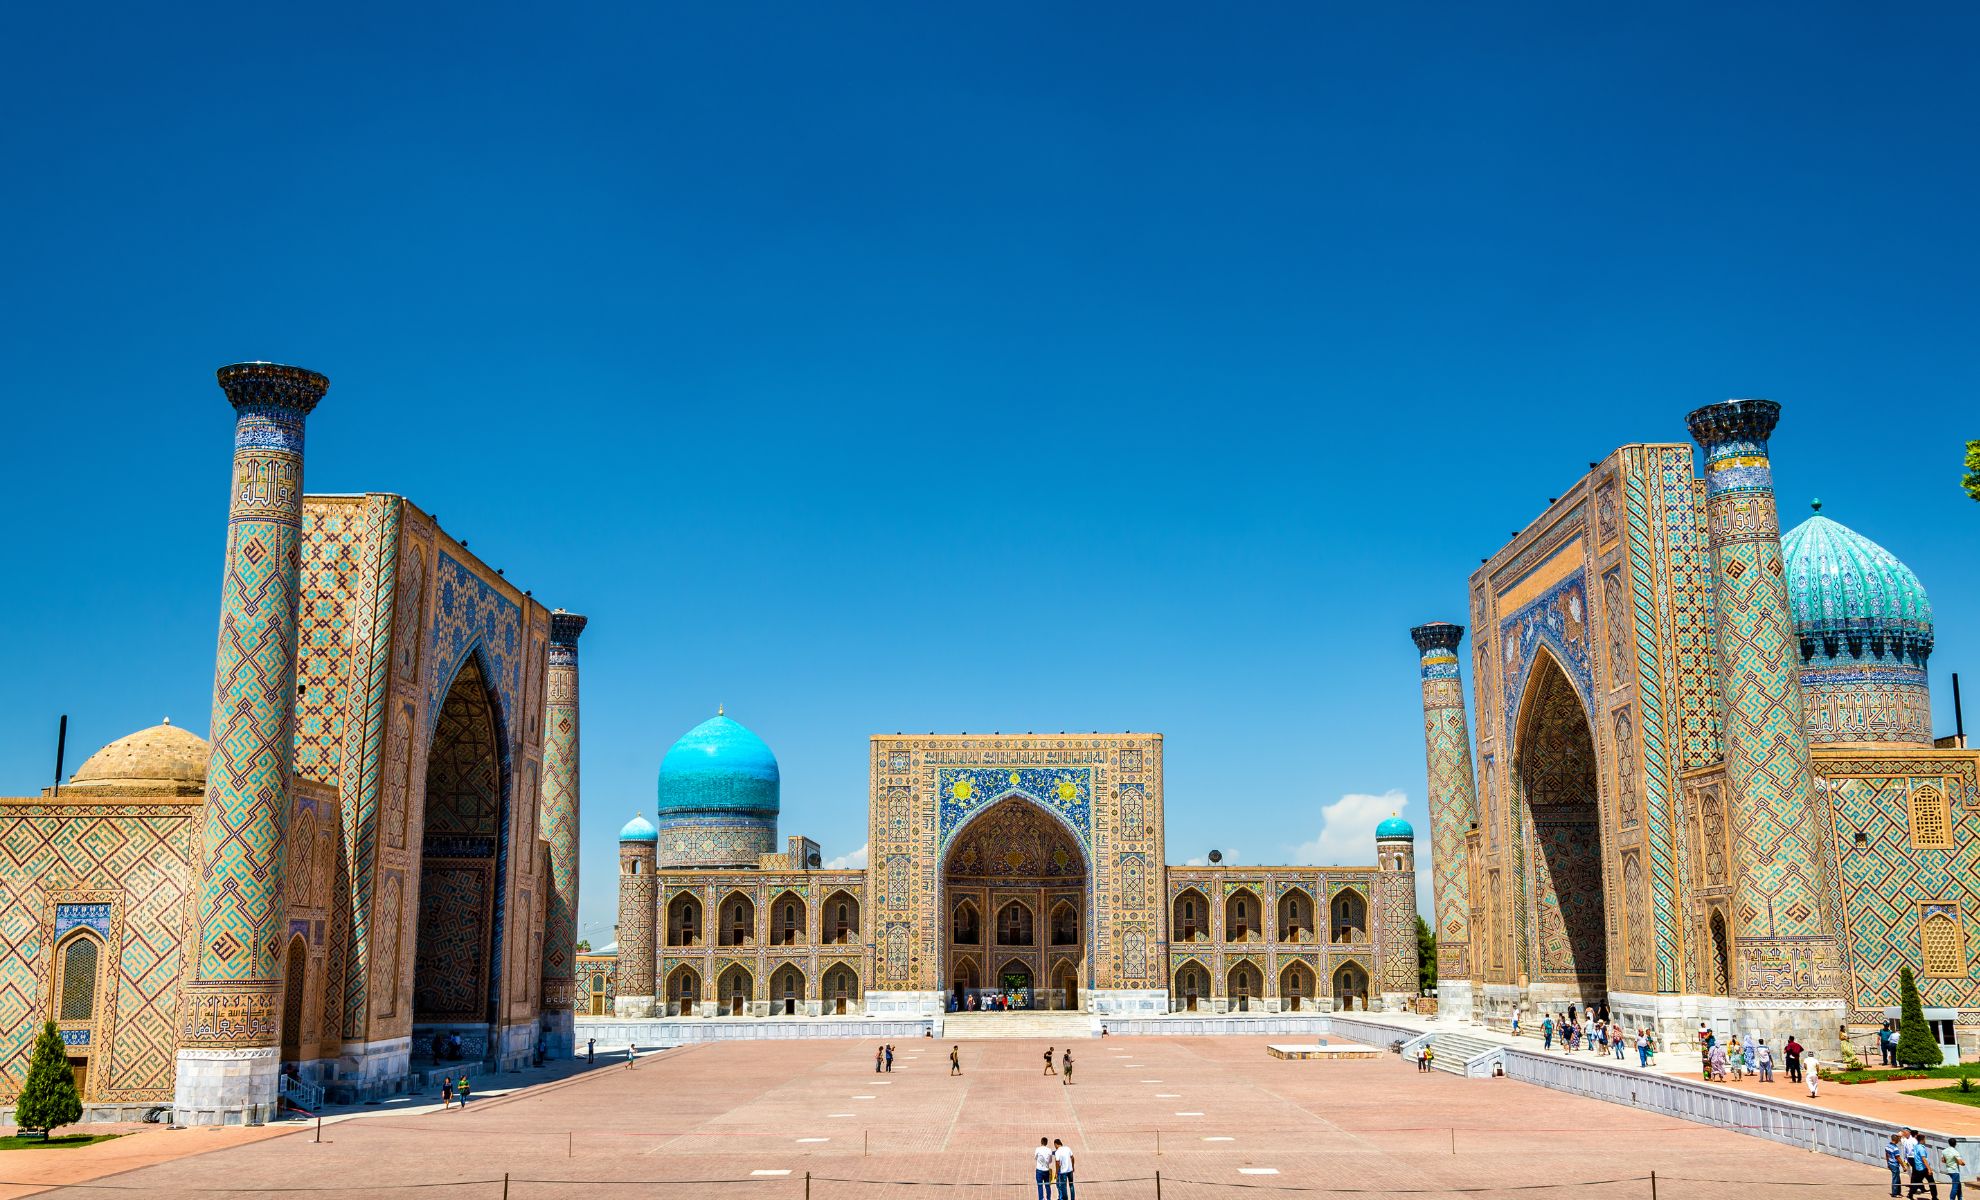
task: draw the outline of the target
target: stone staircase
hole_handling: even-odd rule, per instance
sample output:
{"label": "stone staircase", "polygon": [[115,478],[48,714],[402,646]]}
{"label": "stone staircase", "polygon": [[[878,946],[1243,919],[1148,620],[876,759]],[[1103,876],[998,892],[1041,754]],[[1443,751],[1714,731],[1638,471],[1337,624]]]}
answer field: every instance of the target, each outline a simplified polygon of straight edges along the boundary
{"label": "stone staircase", "polygon": [[1503,1043],[1456,1032],[1437,1031],[1431,1036],[1430,1046],[1434,1052],[1433,1069],[1459,1075],[1464,1075],[1466,1061],[1503,1047]]}
{"label": "stone staircase", "polygon": [[1095,1016],[1075,1011],[1020,1010],[1007,1012],[967,1012],[946,1014],[943,1018],[940,1037],[955,1040],[1010,1038],[1027,1038],[1069,1041],[1090,1038],[1095,1034]]}

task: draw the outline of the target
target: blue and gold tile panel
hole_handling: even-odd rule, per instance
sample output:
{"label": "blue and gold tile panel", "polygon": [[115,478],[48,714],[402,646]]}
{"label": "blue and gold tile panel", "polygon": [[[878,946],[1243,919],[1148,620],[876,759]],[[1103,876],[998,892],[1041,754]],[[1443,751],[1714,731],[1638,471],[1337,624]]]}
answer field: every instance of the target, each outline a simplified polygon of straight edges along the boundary
{"label": "blue and gold tile panel", "polygon": [[975,813],[1014,794],[1033,801],[1061,819],[1077,835],[1082,849],[1091,855],[1093,769],[1089,767],[943,767],[937,773],[939,816],[938,849],[945,850],[956,831]]}

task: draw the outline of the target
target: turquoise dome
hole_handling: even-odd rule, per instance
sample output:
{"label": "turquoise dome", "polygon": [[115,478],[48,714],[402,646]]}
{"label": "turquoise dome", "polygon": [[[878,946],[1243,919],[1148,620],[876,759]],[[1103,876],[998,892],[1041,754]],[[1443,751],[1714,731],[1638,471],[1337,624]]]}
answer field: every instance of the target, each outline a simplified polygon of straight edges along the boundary
{"label": "turquoise dome", "polygon": [[642,816],[636,815],[625,824],[619,834],[619,842],[657,843],[659,836],[657,828]]}
{"label": "turquoise dome", "polygon": [[1414,835],[1412,826],[1396,814],[1377,825],[1375,833],[1376,839],[1402,839],[1413,840]]}
{"label": "turquoise dome", "polygon": [[1931,606],[1923,585],[1908,567],[1878,544],[1819,513],[1820,501],[1815,501],[1816,514],[1781,536],[1792,617],[1802,644],[1802,658],[1902,658],[1923,667],[1934,641]]}
{"label": "turquoise dome", "polygon": [[696,726],[674,743],[662,760],[657,784],[658,810],[663,817],[670,812],[776,814],[780,807],[780,771],[774,755],[764,742],[744,726],[720,714]]}

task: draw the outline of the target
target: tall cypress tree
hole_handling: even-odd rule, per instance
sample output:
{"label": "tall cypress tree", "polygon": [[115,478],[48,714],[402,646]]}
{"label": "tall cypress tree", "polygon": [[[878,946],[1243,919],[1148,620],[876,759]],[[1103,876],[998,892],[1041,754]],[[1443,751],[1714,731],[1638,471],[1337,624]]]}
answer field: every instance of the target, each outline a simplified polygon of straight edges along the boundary
{"label": "tall cypress tree", "polygon": [[1905,965],[1900,972],[1901,1014],[1896,1057],[1900,1067],[1934,1067],[1942,1064],[1942,1052],[1923,1015],[1921,1000],[1911,968]]}
{"label": "tall cypress tree", "polygon": [[1423,917],[1419,915],[1416,919],[1416,937],[1419,955],[1419,994],[1426,995],[1438,985],[1437,943],[1434,934]]}
{"label": "tall cypress tree", "polygon": [[79,1121],[83,1112],[64,1045],[52,1020],[46,1022],[35,1044],[27,1077],[15,1107],[15,1123],[20,1129],[41,1132],[45,1137],[53,1128]]}

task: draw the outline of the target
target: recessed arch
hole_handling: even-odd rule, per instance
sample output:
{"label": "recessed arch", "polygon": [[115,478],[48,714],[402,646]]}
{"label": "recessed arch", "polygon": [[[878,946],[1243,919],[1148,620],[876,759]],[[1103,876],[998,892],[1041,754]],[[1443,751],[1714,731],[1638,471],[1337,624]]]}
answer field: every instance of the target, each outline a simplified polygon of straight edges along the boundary
{"label": "recessed arch", "polygon": [[58,1022],[86,1022],[94,1019],[103,966],[107,960],[102,939],[92,930],[80,928],[70,932],[57,944],[52,960],[56,964],[52,1008]]}
{"label": "recessed arch", "polygon": [[[970,815],[945,844],[936,903],[945,925],[941,943],[952,1008],[1020,1008],[1052,1004],[1054,982],[1047,956],[1081,960],[1092,919],[1088,857],[1076,834],[1061,817],[1021,793],[1003,795]],[[994,959],[977,961],[983,969],[974,990],[958,967],[961,956],[979,946],[993,951]],[[966,941],[972,916],[982,921],[981,942]],[[1007,965],[1019,960],[1022,970]]]}
{"label": "recessed arch", "polygon": [[1516,728],[1511,775],[1521,806],[1519,836],[1526,841],[1524,857],[1534,930],[1528,946],[1522,947],[1538,1003],[1579,1002],[1584,1008],[1607,1002],[1607,911],[1598,766],[1592,724],[1582,697],[1556,657],[1543,646],[1537,652],[1529,672]]}
{"label": "recessed arch", "polygon": [[1277,939],[1282,942],[1297,943],[1309,943],[1315,941],[1315,903],[1312,894],[1302,887],[1293,886],[1285,889],[1280,895],[1277,908]]}
{"label": "recessed arch", "polygon": [[1315,973],[1309,965],[1302,961],[1295,960],[1285,965],[1280,971],[1278,989],[1282,1010],[1296,1012],[1312,1008],[1317,994]]}
{"label": "recessed arch", "polygon": [[1330,940],[1337,945],[1368,941],[1368,899],[1359,887],[1349,886],[1337,890],[1330,900]]}
{"label": "recessed arch", "polygon": [[1230,1008],[1234,1011],[1248,1011],[1252,1004],[1262,999],[1264,993],[1263,974],[1256,963],[1247,958],[1240,958],[1229,966],[1226,973],[1226,990]]}
{"label": "recessed arch", "polygon": [[1192,958],[1185,960],[1177,966],[1175,973],[1176,1003],[1182,1011],[1196,1011],[1199,1003],[1212,995],[1209,972],[1202,963]]}
{"label": "recessed arch", "polygon": [[1025,901],[1013,899],[1004,902],[997,910],[996,925],[996,944],[1000,946],[1030,946],[1036,944],[1035,920],[1031,905]]}
{"label": "recessed arch", "polygon": [[680,892],[669,900],[667,910],[667,945],[679,947],[689,947],[702,944],[702,913],[700,897],[691,892]]}
{"label": "recessed arch", "polygon": [[952,942],[957,945],[979,945],[982,940],[982,920],[975,899],[966,897],[955,903],[951,916]]}
{"label": "recessed arch", "polygon": [[755,979],[753,972],[743,963],[731,963],[717,976],[717,996],[722,1012],[732,1016],[746,1015],[754,1001]]}
{"label": "recessed arch", "polygon": [[1208,940],[1210,907],[1207,896],[1200,890],[1192,886],[1178,892],[1172,904],[1172,941],[1191,942]]}
{"label": "recessed arch", "polygon": [[1050,945],[1056,947],[1075,946],[1080,943],[1078,907],[1069,899],[1059,899],[1052,904],[1048,919]]}
{"label": "recessed arch", "polygon": [[846,1015],[860,1000],[861,991],[858,973],[846,963],[836,963],[827,968],[822,976],[822,994],[834,1015]]}
{"label": "recessed arch", "polygon": [[1228,892],[1225,902],[1225,941],[1239,943],[1258,940],[1262,937],[1263,919],[1263,907],[1258,892],[1247,886],[1240,886]]}
{"label": "recessed arch", "polygon": [[859,940],[860,910],[858,898],[848,891],[840,888],[827,896],[821,909],[821,929],[825,944],[840,945],[851,944]]}
{"label": "recessed arch", "polygon": [[666,996],[676,1015],[691,1016],[701,995],[702,987],[701,976],[695,968],[686,964],[680,964],[669,973],[666,985]]}
{"label": "recessed arch", "polygon": [[786,1015],[796,1015],[808,998],[805,972],[795,963],[785,963],[776,968],[771,975],[769,997],[774,1011]]}
{"label": "recessed arch", "polygon": [[756,906],[752,897],[739,889],[730,891],[721,898],[718,909],[718,945],[728,947],[754,946],[756,938]]}
{"label": "recessed arch", "polygon": [[1370,976],[1365,965],[1354,959],[1348,959],[1337,964],[1330,978],[1330,985],[1336,1007],[1344,1011],[1358,1009],[1365,1011],[1368,1006]]}
{"label": "recessed arch", "polygon": [[286,948],[284,967],[284,997],[281,1039],[281,1059],[287,1063],[296,1063],[302,1060],[302,1027],[305,1015],[308,953],[306,940],[298,933],[290,938]]}
{"label": "recessed arch", "polygon": [[792,946],[806,942],[809,916],[807,902],[793,890],[786,889],[778,894],[771,902],[770,910],[771,922],[771,945]]}

